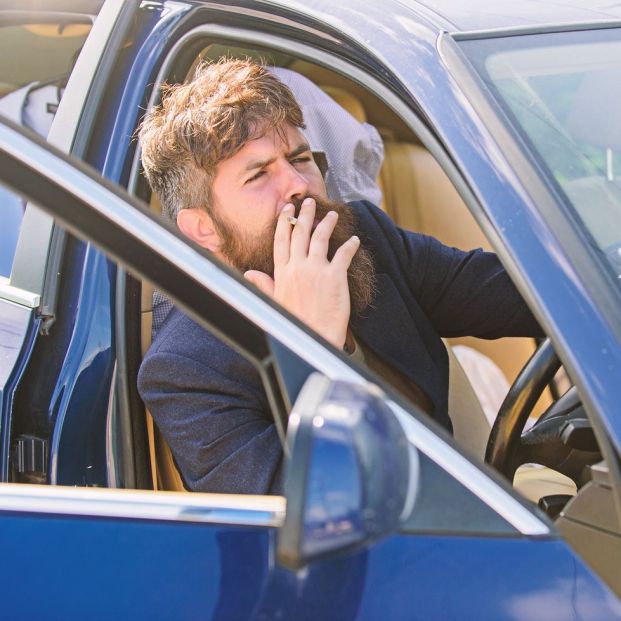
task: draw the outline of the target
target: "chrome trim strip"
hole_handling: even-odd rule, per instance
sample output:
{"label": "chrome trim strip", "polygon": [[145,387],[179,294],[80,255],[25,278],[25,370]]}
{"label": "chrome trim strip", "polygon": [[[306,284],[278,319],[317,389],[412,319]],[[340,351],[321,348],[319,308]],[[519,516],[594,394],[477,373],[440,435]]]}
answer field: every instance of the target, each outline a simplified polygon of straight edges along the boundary
{"label": "chrome trim strip", "polygon": [[121,519],[140,519],[278,528],[284,521],[286,502],[281,496],[254,496],[173,492],[162,492],[102,489],[2,483],[0,487],[0,512],[8,511],[13,512],[114,518]]}
{"label": "chrome trim strip", "polygon": [[34,309],[40,305],[40,295],[11,285],[6,277],[0,277],[0,298]]}
{"label": "chrome trim strip", "polygon": [[[115,394],[117,383],[117,362],[114,365],[108,398],[108,405],[106,417],[105,448],[106,446],[107,483],[108,487],[117,488],[121,486],[121,482],[119,474],[119,466],[116,453],[115,414],[116,410],[115,403]],[[128,484],[127,487],[133,488],[133,485]]]}
{"label": "chrome trim strip", "polygon": [[418,451],[410,440],[410,446],[408,447],[409,459],[409,478],[410,484],[408,488],[402,511],[400,516],[400,520],[406,520],[413,512],[420,484],[420,460]]}
{"label": "chrome trim strip", "polygon": [[570,22],[559,24],[554,24],[546,23],[522,26],[524,25],[494,29],[487,29],[467,31],[456,31],[447,33],[456,41],[472,40],[494,38],[503,38],[507,37],[528,35],[551,34],[575,31],[579,31],[605,29],[612,29],[621,27],[621,20],[611,17],[611,20],[596,20],[589,22]]}

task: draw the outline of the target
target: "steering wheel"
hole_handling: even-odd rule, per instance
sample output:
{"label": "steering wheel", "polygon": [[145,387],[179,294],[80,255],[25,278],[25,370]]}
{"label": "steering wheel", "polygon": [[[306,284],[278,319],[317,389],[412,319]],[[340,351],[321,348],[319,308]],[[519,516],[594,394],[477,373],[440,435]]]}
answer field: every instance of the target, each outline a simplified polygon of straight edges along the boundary
{"label": "steering wheel", "polygon": [[590,423],[576,390],[572,388],[548,408],[531,429],[524,431],[527,420],[539,398],[560,367],[560,363],[550,341],[546,338],[523,368],[507,394],[492,428],[484,459],[511,482],[518,467],[525,463],[536,463],[547,466],[568,476],[579,486],[583,483],[585,466],[601,460],[601,454]]}

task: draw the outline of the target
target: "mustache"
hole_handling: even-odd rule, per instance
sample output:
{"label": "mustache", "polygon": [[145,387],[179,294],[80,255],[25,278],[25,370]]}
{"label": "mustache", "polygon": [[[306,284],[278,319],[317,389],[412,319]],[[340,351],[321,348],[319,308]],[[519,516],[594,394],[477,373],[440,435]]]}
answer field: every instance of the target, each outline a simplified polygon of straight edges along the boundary
{"label": "mustache", "polygon": [[342,204],[338,203],[310,194],[305,196],[293,198],[290,202],[294,205],[294,217],[299,217],[302,204],[308,197],[315,201],[315,218],[321,220],[330,211],[336,211],[340,215],[343,210]]}
{"label": "mustache", "polygon": [[321,222],[329,212],[334,210],[338,215],[338,221],[329,240],[328,249],[328,259],[332,260],[336,250],[354,234],[356,229],[355,219],[352,210],[345,204],[309,194],[305,196],[295,198],[290,201],[294,206],[294,216],[298,218],[303,201],[307,198],[312,198],[315,202],[315,222]]}

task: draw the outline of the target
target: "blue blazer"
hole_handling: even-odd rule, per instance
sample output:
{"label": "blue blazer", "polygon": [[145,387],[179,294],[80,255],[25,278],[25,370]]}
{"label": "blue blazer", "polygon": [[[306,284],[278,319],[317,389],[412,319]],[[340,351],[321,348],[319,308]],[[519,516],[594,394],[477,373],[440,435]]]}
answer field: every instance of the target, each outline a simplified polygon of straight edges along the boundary
{"label": "blue blazer", "polygon": [[[351,326],[356,337],[417,384],[427,394],[433,405],[432,415],[443,427],[451,428],[448,412],[448,357],[440,337],[471,336],[491,339],[506,336],[539,336],[541,330],[494,254],[477,250],[465,252],[443,245],[435,239],[398,228],[381,210],[366,202],[349,203],[357,215],[360,238],[374,258],[377,275],[377,293],[371,306],[361,315],[352,317]],[[169,445],[189,490],[242,493],[279,493],[281,489],[282,451],[259,375],[249,362],[174,307],[156,334],[139,372],[138,385],[140,394]]]}

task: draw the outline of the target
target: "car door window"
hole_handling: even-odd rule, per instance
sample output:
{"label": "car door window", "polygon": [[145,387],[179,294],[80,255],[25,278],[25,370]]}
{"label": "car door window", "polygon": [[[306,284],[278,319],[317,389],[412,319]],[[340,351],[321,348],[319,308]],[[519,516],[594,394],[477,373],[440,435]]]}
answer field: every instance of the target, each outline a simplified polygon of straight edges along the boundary
{"label": "car door window", "polygon": [[[0,114],[46,137],[63,94],[65,85],[77,56],[91,28],[90,17],[67,16],[66,21],[59,21],[59,15],[50,14],[48,22],[45,15],[37,16],[36,22],[24,15],[22,19],[13,13],[9,23],[3,23],[0,14]],[[3,224],[0,234],[0,278],[9,279],[25,206],[17,196],[3,190],[0,198],[3,208]]]}

